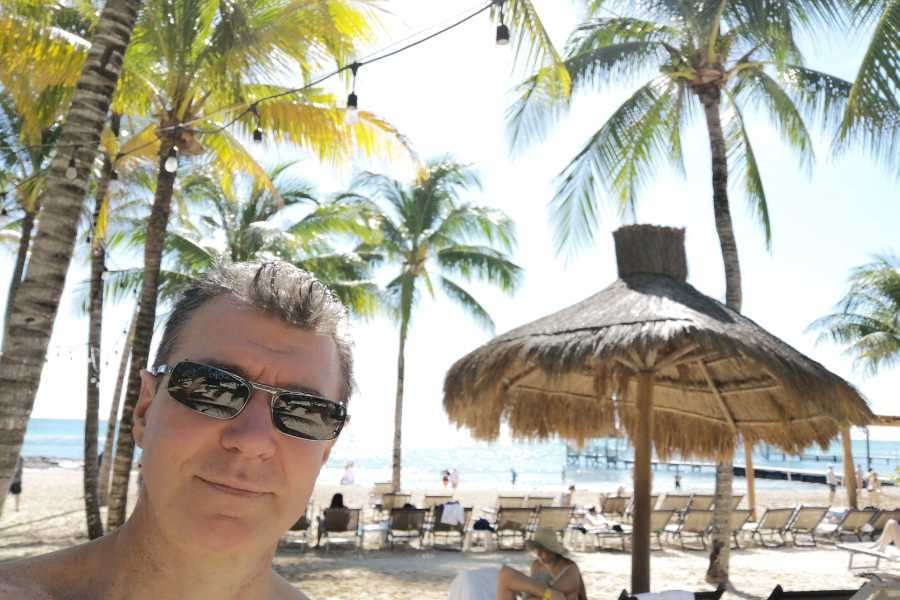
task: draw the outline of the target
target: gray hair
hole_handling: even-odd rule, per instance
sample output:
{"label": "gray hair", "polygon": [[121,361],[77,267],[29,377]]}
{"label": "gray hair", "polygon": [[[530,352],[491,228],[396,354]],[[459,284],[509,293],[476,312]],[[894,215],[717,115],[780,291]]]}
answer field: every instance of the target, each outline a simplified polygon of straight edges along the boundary
{"label": "gray hair", "polygon": [[169,359],[187,322],[195,311],[216,297],[227,295],[298,328],[329,336],[336,343],[343,382],[338,402],[347,403],[354,388],[352,346],[347,311],[331,290],[312,274],[289,263],[281,261],[253,261],[236,263],[220,262],[182,291],[167,321],[153,367],[165,364]]}

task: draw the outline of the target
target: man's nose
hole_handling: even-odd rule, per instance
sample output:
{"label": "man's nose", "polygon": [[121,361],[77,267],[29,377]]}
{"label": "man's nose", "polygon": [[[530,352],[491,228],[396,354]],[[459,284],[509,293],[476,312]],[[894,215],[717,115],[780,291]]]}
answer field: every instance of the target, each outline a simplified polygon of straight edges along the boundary
{"label": "man's nose", "polygon": [[252,457],[265,459],[270,457],[274,454],[276,446],[275,438],[278,434],[271,421],[270,410],[271,394],[260,390],[255,390],[241,414],[227,422],[227,426],[223,432],[221,442],[224,448]]}

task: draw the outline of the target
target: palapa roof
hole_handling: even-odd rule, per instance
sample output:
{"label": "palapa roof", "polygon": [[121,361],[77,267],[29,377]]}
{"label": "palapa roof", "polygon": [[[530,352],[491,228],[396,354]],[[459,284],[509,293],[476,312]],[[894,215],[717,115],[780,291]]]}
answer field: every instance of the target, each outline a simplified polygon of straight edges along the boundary
{"label": "palapa roof", "polygon": [[768,442],[795,454],[815,442],[825,447],[846,425],[866,425],[874,418],[865,401],[853,386],[758,325],[687,284],[683,229],[632,225],[618,230],[615,234],[620,278],[598,293],[578,303],[499,336],[457,361],[446,374],[443,403],[451,422],[470,429],[477,439],[496,439],[505,420],[516,438],[540,439],[558,436],[583,444],[584,440],[624,430],[632,439],[637,422],[636,403],[637,372],[653,370],[653,442],[658,455],[664,458],[674,453],[715,458],[730,456],[738,436],[751,443]]}

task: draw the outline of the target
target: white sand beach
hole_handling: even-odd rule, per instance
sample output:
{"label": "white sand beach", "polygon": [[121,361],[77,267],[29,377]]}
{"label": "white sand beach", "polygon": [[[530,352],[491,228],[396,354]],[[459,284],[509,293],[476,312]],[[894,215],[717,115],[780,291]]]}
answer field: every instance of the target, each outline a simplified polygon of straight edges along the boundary
{"label": "white sand beach", "polygon": [[[393,550],[367,549],[359,553],[340,546],[327,552],[317,549],[303,551],[292,547],[279,549],[274,568],[315,600],[368,598],[434,600],[445,599],[450,582],[459,571],[504,563],[526,570],[531,558],[527,552],[473,550],[466,553],[402,548]],[[40,554],[85,541],[81,470],[58,468],[25,468],[21,510],[15,513],[9,500],[0,521],[0,562]],[[725,595],[734,598],[766,598],[776,583],[796,590],[857,588],[865,582],[866,568],[852,573],[847,569],[847,553],[824,543],[817,548],[795,548],[765,549],[755,545],[732,552],[731,573],[734,592]],[[709,589],[703,578],[707,564],[706,552],[684,551],[668,545],[652,553],[652,589]],[[622,552],[603,551],[574,553],[584,574],[589,598],[615,598],[630,582],[630,556]],[[822,506],[828,498],[824,486],[798,484],[796,490],[759,490],[758,508],[792,506],[801,503]],[[314,492],[316,507],[326,505],[335,491],[343,492],[347,506],[362,506],[368,502],[369,488],[361,486],[322,486]],[[477,509],[494,504],[496,491],[459,489],[456,496],[463,504]],[[900,490],[885,489],[880,502],[882,507],[900,506]],[[574,498],[577,504],[596,503],[598,494],[579,490]],[[439,493],[444,490],[413,490],[413,502],[420,502],[425,493]],[[890,572],[891,565],[882,565],[882,572]],[[840,491],[834,501],[843,502]]]}

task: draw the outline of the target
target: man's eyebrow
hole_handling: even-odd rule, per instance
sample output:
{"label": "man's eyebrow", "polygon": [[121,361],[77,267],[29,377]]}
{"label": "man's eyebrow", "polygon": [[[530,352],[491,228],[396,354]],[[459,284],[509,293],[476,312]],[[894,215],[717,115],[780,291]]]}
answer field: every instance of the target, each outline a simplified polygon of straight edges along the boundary
{"label": "man's eyebrow", "polygon": [[[226,371],[227,371],[248,380],[252,381],[240,366],[219,360],[211,359],[197,361]],[[320,398],[327,399],[325,395],[315,388],[300,384],[295,384],[287,388],[278,388],[286,391],[295,392],[312,395]],[[279,386],[270,386],[274,388]]]}

